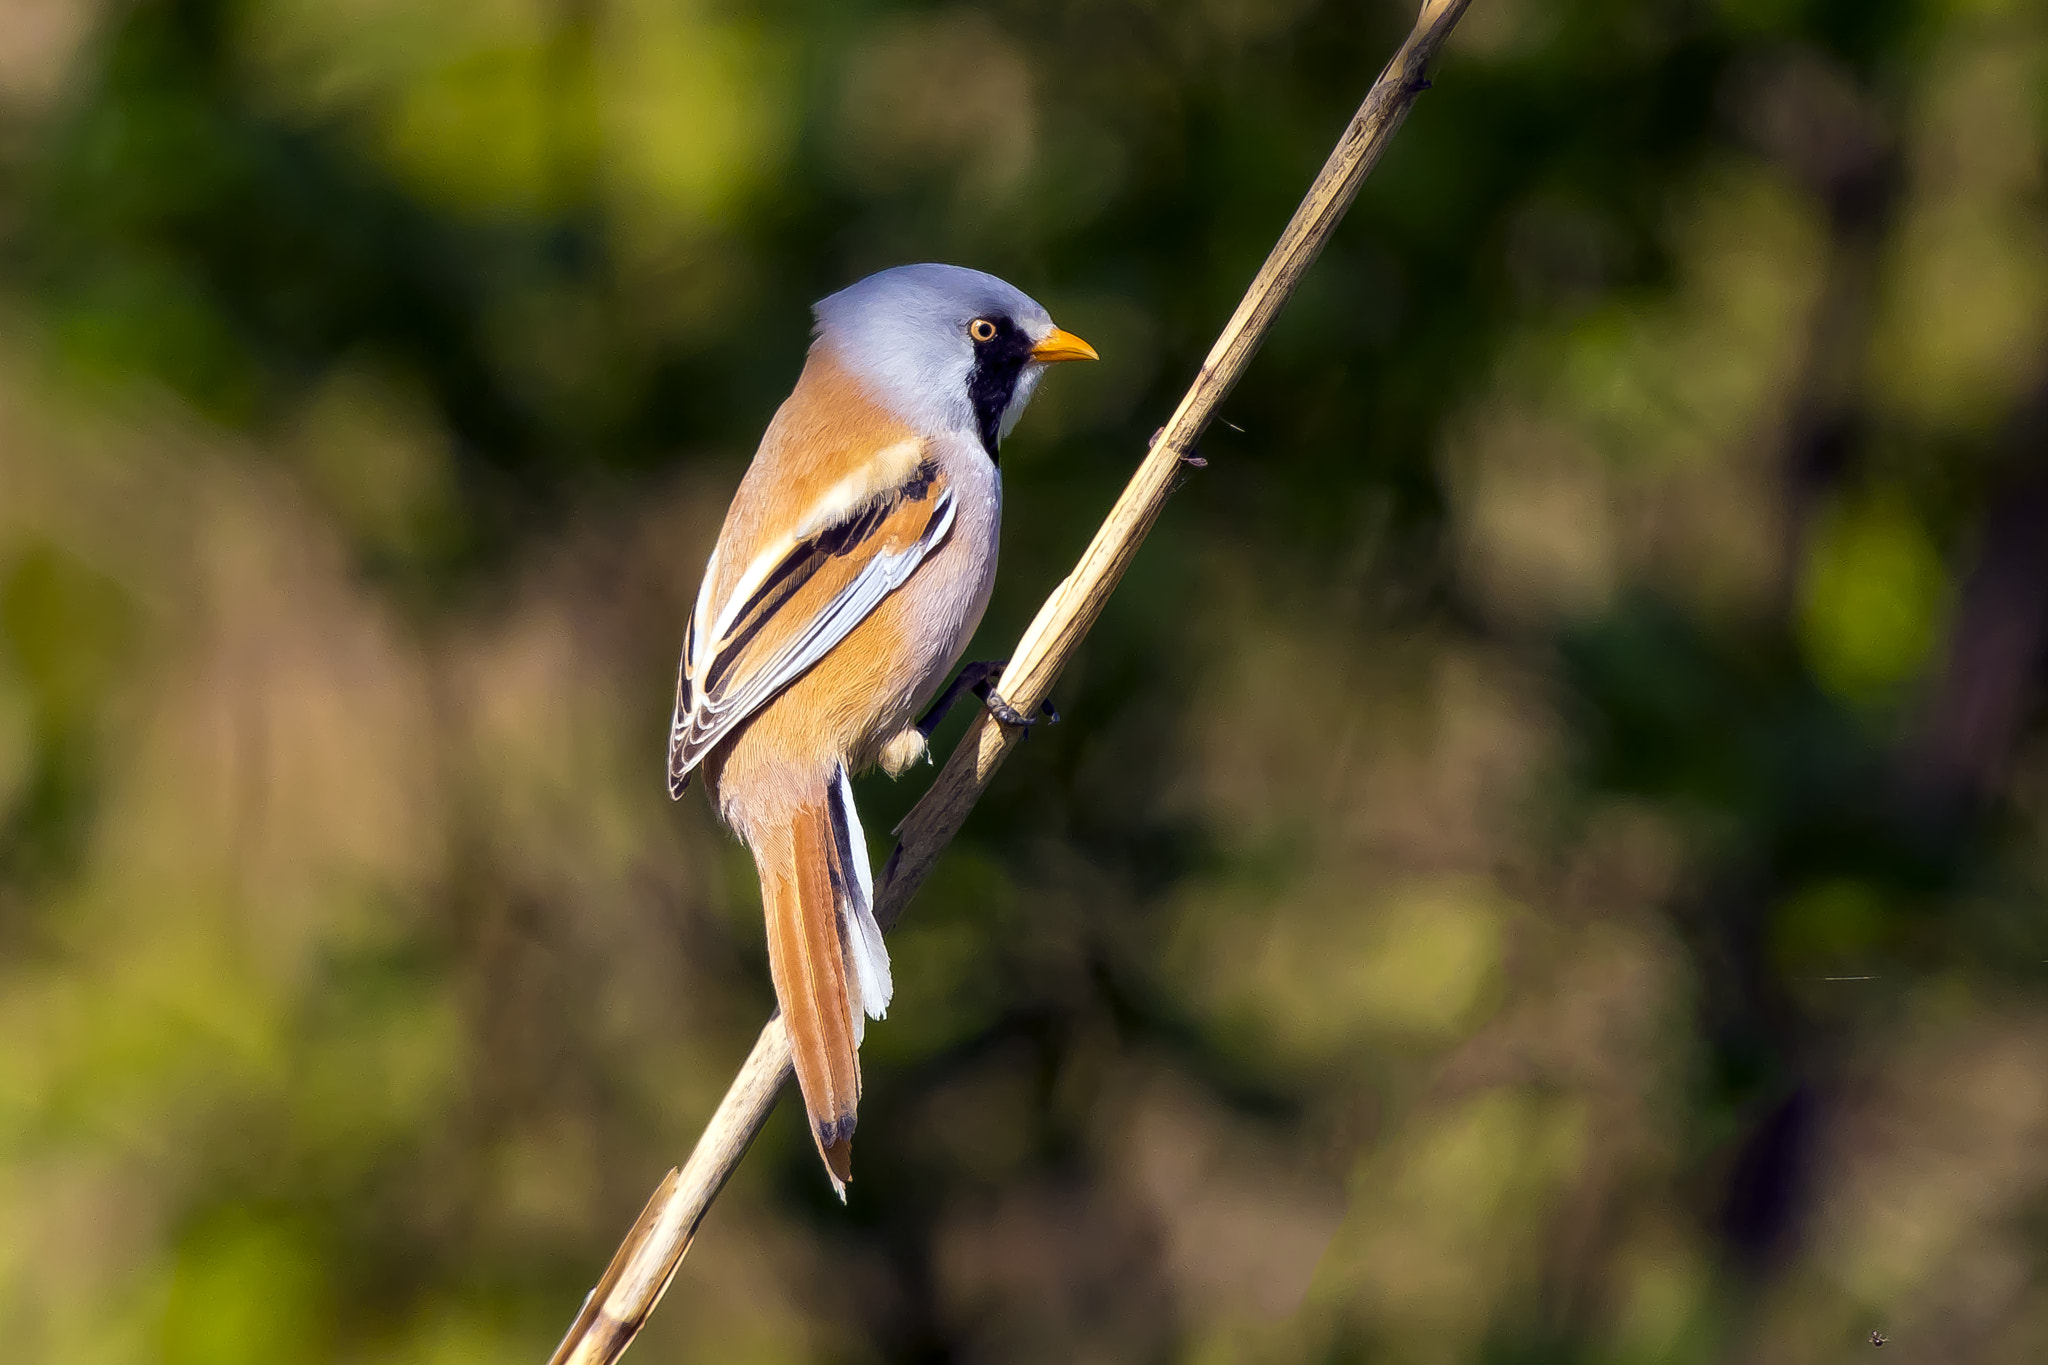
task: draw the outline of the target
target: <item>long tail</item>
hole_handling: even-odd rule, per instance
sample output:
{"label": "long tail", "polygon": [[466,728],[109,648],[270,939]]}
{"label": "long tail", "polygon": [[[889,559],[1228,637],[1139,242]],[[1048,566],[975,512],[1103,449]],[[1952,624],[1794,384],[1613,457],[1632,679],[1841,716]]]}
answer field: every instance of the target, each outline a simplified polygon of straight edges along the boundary
{"label": "long tail", "polygon": [[771,974],[793,1048],[795,1068],[818,1149],[841,1197],[850,1175],[850,1146],[861,1087],[858,1052],[866,1017],[883,1018],[892,990],[888,959],[873,911],[872,883],[864,837],[843,766],[814,802],[805,804],[785,828],[767,832],[754,849],[762,881]]}

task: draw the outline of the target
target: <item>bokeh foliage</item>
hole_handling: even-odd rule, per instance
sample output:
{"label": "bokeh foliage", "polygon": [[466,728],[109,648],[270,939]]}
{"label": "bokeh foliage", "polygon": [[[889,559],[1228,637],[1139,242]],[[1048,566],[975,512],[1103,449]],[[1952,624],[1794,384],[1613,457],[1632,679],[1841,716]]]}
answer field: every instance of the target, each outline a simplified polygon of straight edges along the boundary
{"label": "bokeh foliage", "polygon": [[[1283,321],[1057,697],[1067,719],[1014,757],[894,940],[899,1002],[871,1032],[852,1206],[832,1202],[799,1125],[780,1113],[733,1184],[638,1351],[649,1359],[1669,1362],[1862,1359],[1876,1330],[1909,1360],[2038,1361],[2048,1347],[2048,763],[2040,706],[2048,572],[2048,13],[2022,0],[1475,0],[1439,76]],[[799,363],[811,300],[881,265],[936,258],[992,268],[1039,296],[1107,360],[1052,380],[1009,448],[1004,570],[977,654],[1000,652],[1083,543],[1411,14],[1378,0],[477,0],[14,0],[0,11],[0,1333],[11,1361],[197,1364],[541,1360],[661,1171],[686,1152],[769,1002],[752,866],[692,797],[665,801],[660,756],[680,627],[726,497]],[[917,778],[861,785],[878,836],[910,805]]]}

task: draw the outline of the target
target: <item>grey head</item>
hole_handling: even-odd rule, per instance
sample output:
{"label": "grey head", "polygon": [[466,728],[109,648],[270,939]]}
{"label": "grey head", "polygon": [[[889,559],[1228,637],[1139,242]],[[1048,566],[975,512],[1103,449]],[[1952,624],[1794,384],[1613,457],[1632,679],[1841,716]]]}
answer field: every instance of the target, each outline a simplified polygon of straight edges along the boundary
{"label": "grey head", "polygon": [[[916,264],[881,271],[815,304],[817,345],[826,348],[879,400],[918,432],[972,434],[992,459],[1028,402],[1048,363],[1060,359],[1093,358],[1092,350],[1058,330],[1042,305],[1001,279],[979,271],[940,264]],[[1052,340],[1057,336],[1074,342],[1086,356]]]}

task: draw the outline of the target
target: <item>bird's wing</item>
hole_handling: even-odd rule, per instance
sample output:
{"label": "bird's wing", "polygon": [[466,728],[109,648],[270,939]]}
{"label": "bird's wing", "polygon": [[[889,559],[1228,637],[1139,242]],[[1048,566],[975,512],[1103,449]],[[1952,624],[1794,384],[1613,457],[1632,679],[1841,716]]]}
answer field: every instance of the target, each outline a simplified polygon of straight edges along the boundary
{"label": "bird's wing", "polygon": [[669,753],[670,794],[680,796],[696,763],[736,726],[818,662],[914,572],[927,555],[945,540],[955,516],[955,492],[931,459],[903,463],[905,477],[851,499],[844,488],[831,489],[797,524],[794,532],[773,538],[721,592],[719,557],[726,547],[714,551],[690,624],[679,674]]}

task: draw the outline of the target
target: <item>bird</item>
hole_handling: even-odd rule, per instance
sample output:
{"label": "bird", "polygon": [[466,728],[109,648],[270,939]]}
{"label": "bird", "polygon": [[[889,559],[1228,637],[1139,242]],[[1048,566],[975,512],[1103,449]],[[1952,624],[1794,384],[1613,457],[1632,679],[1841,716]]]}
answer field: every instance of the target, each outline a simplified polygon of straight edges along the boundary
{"label": "bird", "polygon": [[[1051,365],[1100,358],[1090,344],[1055,325],[1045,307],[1002,279],[974,269],[930,263],[883,269],[816,303],[812,344],[794,389],[772,417],[724,519],[688,618],[670,730],[667,775],[671,798],[680,798],[700,768],[717,814],[752,853],[760,880],[770,968],[813,1138],[836,1194],[845,1201],[861,1081],[859,1053],[867,1018],[884,1018],[894,984],[874,910],[874,881],[849,778],[878,763],[894,778],[924,757],[935,718],[962,690],[956,685],[919,721],[918,708],[955,669],[987,606],[996,570],[1002,491],[999,450]],[[1002,723],[1030,725],[988,689],[989,664],[969,678]]]}

